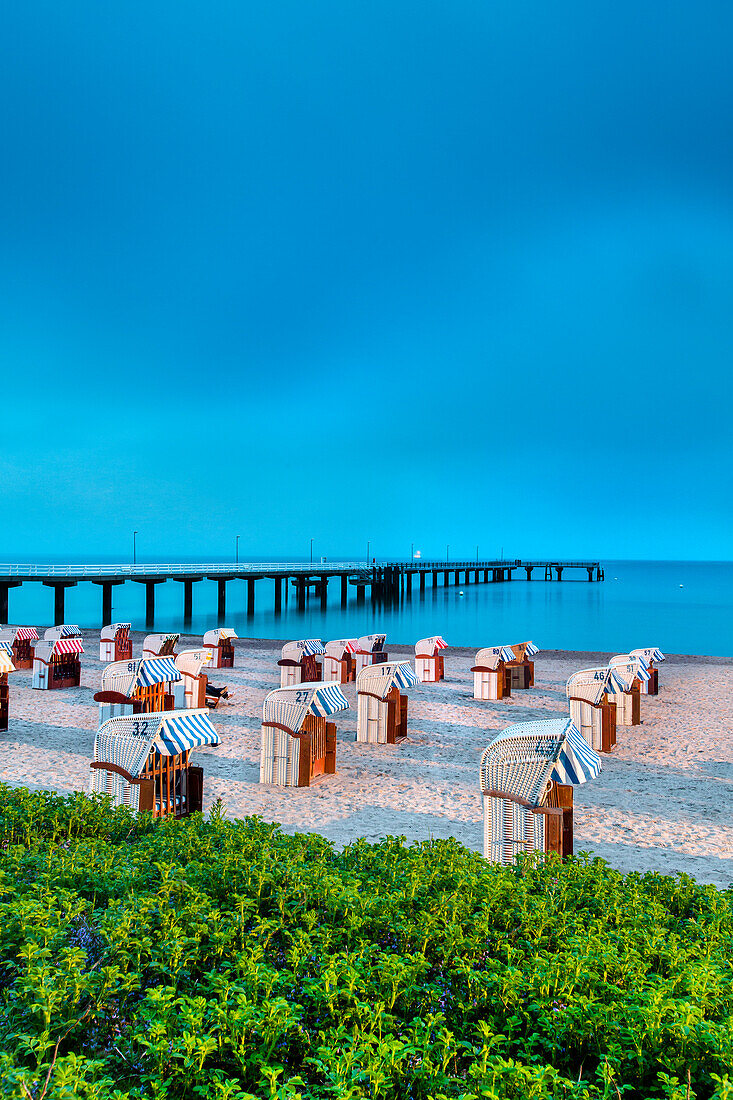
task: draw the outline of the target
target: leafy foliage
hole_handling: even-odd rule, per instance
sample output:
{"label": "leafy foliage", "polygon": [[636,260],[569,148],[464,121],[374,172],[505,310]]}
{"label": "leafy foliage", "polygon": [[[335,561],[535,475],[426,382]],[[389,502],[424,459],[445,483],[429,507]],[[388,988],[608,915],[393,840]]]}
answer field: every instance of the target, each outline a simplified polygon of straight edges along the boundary
{"label": "leafy foliage", "polygon": [[552,1098],[690,1100],[732,1100],[733,895],[682,877],[620,875],[598,859],[497,868],[454,842],[355,844],[339,852],[317,834],[289,837],[256,817],[231,823],[219,814],[162,824],[89,799],[0,787],[0,1066],[4,1095],[47,1100],[318,1098],[545,1100]]}

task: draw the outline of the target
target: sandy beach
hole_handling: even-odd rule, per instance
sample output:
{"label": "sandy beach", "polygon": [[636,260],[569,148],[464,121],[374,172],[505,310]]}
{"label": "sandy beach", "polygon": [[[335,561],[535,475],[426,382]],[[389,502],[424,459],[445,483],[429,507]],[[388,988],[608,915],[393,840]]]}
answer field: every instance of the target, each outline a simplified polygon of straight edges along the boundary
{"label": "sandy beach", "polygon": [[[474,701],[472,693],[473,650],[449,649],[445,652],[446,682],[416,687],[410,693],[410,738],[397,747],[355,744],[355,684],[343,686],[352,709],[338,716],[337,773],[301,790],[266,787],[258,783],[261,710],[266,693],[279,685],[280,642],[243,639],[236,643],[236,669],[211,671],[212,682],[231,686],[235,696],[211,714],[222,744],[197,751],[195,762],[204,766],[204,808],[220,798],[229,817],[255,814],[280,823],[286,832],[316,831],[341,846],[362,837],[373,841],[390,834],[407,836],[408,841],[450,837],[479,852],[482,846],[482,803],[477,785],[480,754],[493,735],[513,722],[567,715],[564,685],[572,671],[604,662],[611,654],[542,652],[536,658],[536,687],[496,703]],[[733,879],[733,703],[730,689],[732,661],[720,658],[673,656],[660,666],[660,695],[641,699],[642,725],[618,730],[618,742],[597,780],[575,789],[575,850],[592,852],[623,872],[683,873],[725,889]],[[86,631],[81,688],[50,692],[32,690],[30,670],[10,675],[10,729],[0,735],[0,781],[11,784],[66,792],[86,790],[98,708],[92,697],[100,686],[99,631]],[[411,647],[387,645],[392,657],[412,656]],[[182,637],[178,649],[200,645],[200,637]],[[140,655],[142,634],[134,633],[134,655]]]}

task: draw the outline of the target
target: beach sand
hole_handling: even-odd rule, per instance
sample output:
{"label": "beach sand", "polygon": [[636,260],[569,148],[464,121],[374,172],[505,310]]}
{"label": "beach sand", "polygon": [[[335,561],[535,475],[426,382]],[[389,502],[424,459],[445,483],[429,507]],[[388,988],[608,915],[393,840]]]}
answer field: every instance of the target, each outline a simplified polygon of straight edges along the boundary
{"label": "beach sand", "polygon": [[[478,702],[472,696],[473,650],[445,650],[446,682],[410,690],[410,738],[396,747],[356,744],[355,684],[342,686],[352,709],[336,716],[338,735],[337,772],[307,788],[262,787],[258,781],[262,703],[266,693],[279,685],[280,642],[243,640],[236,643],[236,669],[211,671],[212,683],[229,685],[236,694],[211,714],[222,744],[194,752],[194,762],[204,766],[204,810],[220,797],[226,814],[235,818],[253,814],[281,823],[285,832],[316,831],[340,846],[362,837],[373,842],[387,835],[404,835],[409,841],[453,837],[476,852],[482,849],[482,805],[478,780],[480,755],[492,736],[514,722],[566,716],[565,681],[574,670],[606,662],[610,654],[541,652],[535,660],[536,687],[499,702]],[[603,757],[603,770],[598,779],[575,789],[574,852],[588,851],[622,871],[683,873],[725,889],[733,879],[733,706],[730,659],[677,656],[660,665],[660,695],[641,699],[642,726],[619,729],[616,749]],[[81,688],[58,691],[32,691],[30,670],[10,675],[10,730],[0,734],[0,782],[65,792],[87,789],[98,706],[91,697],[100,688],[99,631],[86,631]],[[387,646],[393,658],[411,657],[411,647]],[[178,649],[201,645],[200,637],[182,637]],[[134,654],[140,655],[142,634],[134,633]]]}

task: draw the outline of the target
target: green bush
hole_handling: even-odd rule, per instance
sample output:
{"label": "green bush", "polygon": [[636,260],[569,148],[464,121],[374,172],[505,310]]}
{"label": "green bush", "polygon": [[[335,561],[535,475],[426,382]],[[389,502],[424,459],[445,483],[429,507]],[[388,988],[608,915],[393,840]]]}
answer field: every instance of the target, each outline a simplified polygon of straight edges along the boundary
{"label": "green bush", "polygon": [[256,817],[231,823],[219,814],[164,824],[78,796],[68,798],[0,786],[0,1052],[4,1096],[57,1100],[76,1098],[362,1098],[586,1098],[733,1099],[732,1066],[733,895],[683,878],[617,873],[598,859],[497,868],[451,840],[406,845],[393,837],[373,846],[361,841],[339,852],[317,834],[290,837]]}

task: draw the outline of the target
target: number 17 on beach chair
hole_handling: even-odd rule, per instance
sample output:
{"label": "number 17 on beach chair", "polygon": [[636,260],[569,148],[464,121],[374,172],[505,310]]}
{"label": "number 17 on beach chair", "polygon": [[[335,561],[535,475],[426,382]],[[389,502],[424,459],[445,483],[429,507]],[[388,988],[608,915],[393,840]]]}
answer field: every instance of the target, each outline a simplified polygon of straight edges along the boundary
{"label": "number 17 on beach chair", "polygon": [[260,764],[260,783],[284,786],[308,786],[321,776],[335,773],[336,755],[336,725],[326,720],[332,715],[348,709],[348,702],[337,683],[304,683],[274,690],[264,699]]}
{"label": "number 17 on beach chair", "polygon": [[516,723],[493,739],[482,755],[480,770],[480,782],[484,806],[484,857],[493,862],[510,864],[523,852],[555,853],[564,858],[573,854],[573,787],[597,776],[601,769],[601,759],[579,734],[571,719]]}
{"label": "number 17 on beach chair", "polygon": [[417,676],[408,661],[397,661],[368,666],[357,675],[357,723],[356,742],[396,744],[404,740],[408,734],[408,696],[401,693],[418,684]]}

